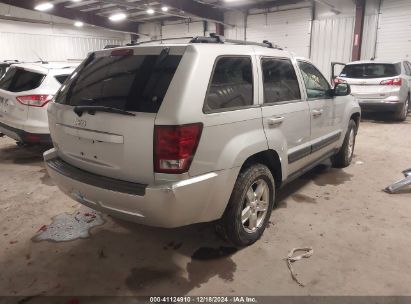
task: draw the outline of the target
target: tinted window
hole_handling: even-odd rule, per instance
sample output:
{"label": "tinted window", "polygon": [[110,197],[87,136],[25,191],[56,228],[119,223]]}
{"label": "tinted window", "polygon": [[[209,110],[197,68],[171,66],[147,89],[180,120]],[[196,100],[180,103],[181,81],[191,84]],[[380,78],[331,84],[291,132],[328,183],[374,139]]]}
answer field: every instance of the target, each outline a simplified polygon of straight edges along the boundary
{"label": "tinted window", "polygon": [[262,60],[262,64],[264,87],[264,103],[271,103],[301,99],[299,85],[294,68],[290,60],[266,58]]}
{"label": "tinted window", "polygon": [[59,76],[55,76],[55,79],[61,84],[63,84],[70,75],[57,75]]}
{"label": "tinted window", "polygon": [[210,86],[208,90],[204,107],[205,112],[216,110],[243,107],[253,105],[253,78],[251,57],[220,57],[216,62],[212,77]]}
{"label": "tinted window", "polygon": [[307,62],[298,62],[303,77],[306,88],[308,98],[313,99],[324,98],[328,98],[329,94],[330,86],[328,82],[315,66]]}
{"label": "tinted window", "polygon": [[74,106],[81,105],[106,106],[128,111],[157,113],[173,78],[182,56],[170,55],[164,55],[142,55],[95,57],[92,55],[83,62],[61,89],[56,97],[56,102]]}
{"label": "tinted window", "polygon": [[341,77],[352,78],[366,79],[367,78],[381,78],[397,76],[401,74],[401,63],[395,64],[382,64],[372,63],[370,64],[359,64],[347,65],[343,70],[340,75]]}
{"label": "tinted window", "polygon": [[24,70],[20,68],[10,68],[3,77],[0,81],[0,87],[1,89],[13,92],[19,92],[31,90],[38,88],[43,80],[45,75],[37,73]]}

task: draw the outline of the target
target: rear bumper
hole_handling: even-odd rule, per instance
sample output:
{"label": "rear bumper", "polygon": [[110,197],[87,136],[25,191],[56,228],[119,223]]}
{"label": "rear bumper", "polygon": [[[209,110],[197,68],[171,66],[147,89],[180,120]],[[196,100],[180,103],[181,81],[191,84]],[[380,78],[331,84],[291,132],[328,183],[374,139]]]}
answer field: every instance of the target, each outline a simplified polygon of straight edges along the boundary
{"label": "rear bumper", "polygon": [[52,142],[49,134],[44,134],[30,133],[20,129],[12,127],[0,122],[0,133],[2,133],[11,138],[17,141],[19,141],[27,143],[34,143],[49,144]]}
{"label": "rear bumper", "polygon": [[361,108],[362,112],[398,112],[402,110],[404,105],[404,103],[399,101],[395,101],[375,100],[365,100],[357,99]]}
{"label": "rear bumper", "polygon": [[50,176],[61,190],[76,201],[93,209],[131,221],[146,225],[159,227],[172,228],[196,223],[212,221],[221,218],[229,199],[232,189],[225,189],[216,193],[220,189],[235,181],[237,170],[227,170],[210,173],[177,182],[166,182],[150,185],[145,185],[116,180],[86,172],[66,163],[59,158],[55,149],[51,149],[44,154],[47,169]]}

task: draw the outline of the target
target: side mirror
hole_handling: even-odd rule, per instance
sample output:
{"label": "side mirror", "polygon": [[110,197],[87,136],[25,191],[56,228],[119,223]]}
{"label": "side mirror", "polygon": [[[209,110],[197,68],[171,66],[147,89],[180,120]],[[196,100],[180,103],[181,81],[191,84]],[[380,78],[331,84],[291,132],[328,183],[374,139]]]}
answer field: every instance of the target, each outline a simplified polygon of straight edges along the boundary
{"label": "side mirror", "polygon": [[346,96],[351,94],[351,89],[349,84],[345,83],[338,83],[334,88],[334,96]]}

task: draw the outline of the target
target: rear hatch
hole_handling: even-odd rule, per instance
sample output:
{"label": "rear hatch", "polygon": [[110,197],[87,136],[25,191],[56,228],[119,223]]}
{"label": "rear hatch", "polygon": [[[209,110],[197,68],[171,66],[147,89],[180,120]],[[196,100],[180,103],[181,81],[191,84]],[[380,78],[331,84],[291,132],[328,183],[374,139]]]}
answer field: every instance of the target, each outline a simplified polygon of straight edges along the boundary
{"label": "rear hatch", "polygon": [[0,122],[14,128],[23,129],[28,116],[29,108],[24,97],[31,95],[30,92],[36,89],[40,86],[47,74],[48,70],[43,68],[35,69],[28,67],[12,66],[0,80]]}
{"label": "rear hatch", "polygon": [[354,64],[346,65],[338,78],[343,80],[350,84],[352,93],[356,97],[362,99],[384,99],[390,96],[394,92],[398,91],[398,87],[392,85],[390,81],[401,75],[401,64],[367,63],[365,64]]}
{"label": "rear hatch", "polygon": [[51,135],[60,157],[69,164],[89,172],[121,180],[148,184],[154,180],[153,159],[153,134],[156,115],[163,101],[167,99],[168,88],[173,85],[174,77],[186,47],[182,46],[167,47],[156,46],[154,47],[138,47],[100,51],[90,55],[63,85],[49,109],[49,118]]}

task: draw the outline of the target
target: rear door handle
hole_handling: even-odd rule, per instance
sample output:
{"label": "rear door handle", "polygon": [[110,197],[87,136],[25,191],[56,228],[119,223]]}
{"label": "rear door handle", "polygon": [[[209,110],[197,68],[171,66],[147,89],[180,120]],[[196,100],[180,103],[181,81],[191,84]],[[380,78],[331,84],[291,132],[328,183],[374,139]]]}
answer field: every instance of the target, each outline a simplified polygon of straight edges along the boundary
{"label": "rear door handle", "polygon": [[273,118],[269,118],[268,117],[267,122],[269,126],[274,126],[281,125],[284,120],[284,117],[271,117]]}
{"label": "rear door handle", "polygon": [[313,117],[318,117],[322,115],[323,114],[323,110],[322,109],[320,110],[313,110],[312,113]]}

